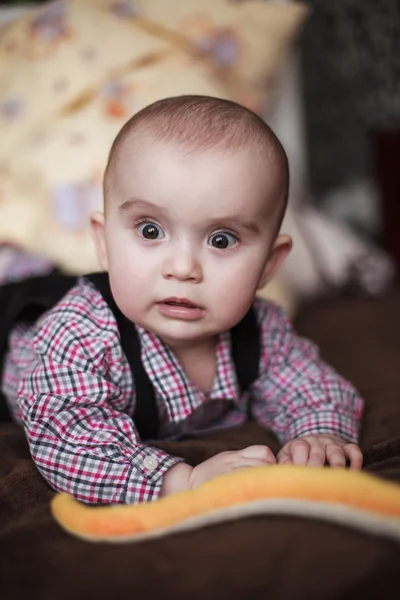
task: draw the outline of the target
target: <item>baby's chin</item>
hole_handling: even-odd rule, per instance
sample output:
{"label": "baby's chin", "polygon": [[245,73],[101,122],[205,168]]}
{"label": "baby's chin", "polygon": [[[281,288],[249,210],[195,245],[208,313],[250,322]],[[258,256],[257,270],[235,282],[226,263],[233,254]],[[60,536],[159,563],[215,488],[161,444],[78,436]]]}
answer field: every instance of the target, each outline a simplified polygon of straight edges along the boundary
{"label": "baby's chin", "polygon": [[181,321],[178,319],[172,319],[165,323],[145,323],[141,324],[142,327],[161,338],[164,343],[173,348],[183,347],[189,345],[193,345],[202,342],[206,339],[213,338],[221,332],[213,328],[206,328],[201,321]]}

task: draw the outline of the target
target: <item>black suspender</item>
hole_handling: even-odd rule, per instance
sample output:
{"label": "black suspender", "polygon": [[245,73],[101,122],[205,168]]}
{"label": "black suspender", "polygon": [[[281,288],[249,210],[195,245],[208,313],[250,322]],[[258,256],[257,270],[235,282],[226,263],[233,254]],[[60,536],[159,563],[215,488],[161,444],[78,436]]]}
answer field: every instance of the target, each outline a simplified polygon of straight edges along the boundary
{"label": "black suspender", "polygon": [[[77,278],[63,275],[54,271],[49,275],[27,279],[20,282],[0,287],[0,372],[1,372],[6,351],[8,336],[18,320],[34,321],[44,312],[56,305],[68,291],[76,284]],[[157,439],[159,419],[154,389],[142,365],[140,341],[136,327],[125,317],[116,304],[111,292],[107,273],[95,273],[85,277],[97,288],[115,316],[120,334],[121,344],[130,366],[135,384],[136,396],[136,406],[133,420],[142,440]],[[250,308],[244,318],[231,330],[232,353],[240,388],[243,392],[257,379],[260,359],[260,345],[259,330],[254,309]],[[0,421],[10,420],[4,397],[0,393]]]}
{"label": "black suspender", "polygon": [[136,328],[133,323],[126,318],[117,306],[112,295],[109,283],[109,279],[107,273],[96,273],[86,277],[95,285],[114,314],[118,325],[122,347],[129,363],[134,381],[136,393],[136,405],[134,417],[135,425],[142,440],[151,439],[157,439],[159,420],[154,389],[144,369],[141,359],[141,350],[139,337]]}
{"label": "black suspender", "polygon": [[254,381],[258,378],[261,348],[260,334],[255,312],[252,306],[244,317],[231,331],[232,353],[240,389],[243,391],[247,390]]}

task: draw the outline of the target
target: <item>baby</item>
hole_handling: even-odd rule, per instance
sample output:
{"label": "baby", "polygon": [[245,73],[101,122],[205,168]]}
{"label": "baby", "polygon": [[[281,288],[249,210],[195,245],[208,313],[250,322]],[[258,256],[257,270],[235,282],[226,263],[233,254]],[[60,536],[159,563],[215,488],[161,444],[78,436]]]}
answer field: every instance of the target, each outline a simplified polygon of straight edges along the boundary
{"label": "baby", "polygon": [[[161,100],[142,110],[127,122],[112,145],[104,180],[104,212],[93,215],[92,226],[100,264],[105,273],[81,278],[63,298],[33,325],[23,322],[13,327],[3,373],[3,391],[14,418],[24,426],[34,461],[45,479],[57,490],[68,492],[86,503],[137,503],[194,487],[218,475],[240,468],[277,463],[322,466],[362,468],[362,455],[357,443],[363,403],[353,388],[321,360],[313,344],[297,336],[280,308],[254,296],[275,274],[292,247],[290,237],[278,234],[287,203],[289,174],[286,155],[276,136],[256,114],[232,102],[208,97],[186,96]],[[152,446],[152,441],[240,425],[250,416],[277,435],[283,445],[276,458],[268,447],[252,446],[236,452],[223,452],[193,468],[180,459]]]}

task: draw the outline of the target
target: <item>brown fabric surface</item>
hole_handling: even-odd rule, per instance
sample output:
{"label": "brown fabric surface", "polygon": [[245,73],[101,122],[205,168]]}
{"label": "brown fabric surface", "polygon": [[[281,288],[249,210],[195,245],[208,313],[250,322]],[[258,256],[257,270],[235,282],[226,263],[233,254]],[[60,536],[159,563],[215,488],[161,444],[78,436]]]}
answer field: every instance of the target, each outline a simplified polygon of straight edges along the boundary
{"label": "brown fabric surface", "polygon": [[299,333],[313,339],[320,346],[323,357],[358,388],[366,403],[362,433],[361,444],[364,449],[380,442],[400,436],[400,285],[383,299],[355,298],[341,298],[322,301],[309,306],[303,310],[296,322],[296,328]]}
{"label": "brown fabric surface", "polygon": [[[91,544],[67,536],[50,517],[49,501],[53,493],[37,472],[30,458],[23,432],[14,425],[3,425],[0,429],[0,600],[28,598],[33,600],[78,599],[166,598],[189,599],[309,600],[393,598],[398,596],[400,583],[400,547],[396,543],[323,522],[280,516],[253,517],[142,543],[121,545]],[[365,453],[365,468],[379,476],[400,482],[400,400],[399,396],[400,318],[398,311],[400,294],[400,290],[380,301],[340,299],[320,302],[304,310],[297,323],[300,332],[315,339],[321,346],[325,357],[357,385],[368,402],[362,442]],[[192,465],[225,449],[237,449],[253,443],[267,443],[275,452],[278,446],[272,435],[251,422],[243,427],[202,438],[162,444],[165,449],[184,456]]]}

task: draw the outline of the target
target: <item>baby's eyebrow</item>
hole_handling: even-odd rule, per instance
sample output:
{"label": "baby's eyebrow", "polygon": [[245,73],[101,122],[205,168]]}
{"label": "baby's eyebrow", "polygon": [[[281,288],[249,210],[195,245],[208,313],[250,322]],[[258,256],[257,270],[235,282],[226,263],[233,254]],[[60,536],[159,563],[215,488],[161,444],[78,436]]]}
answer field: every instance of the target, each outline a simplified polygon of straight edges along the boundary
{"label": "baby's eyebrow", "polygon": [[156,210],[162,211],[165,210],[161,207],[145,200],[138,198],[129,198],[121,204],[118,208],[118,210],[121,214],[125,214],[131,211],[132,209],[137,208]]}
{"label": "baby's eyebrow", "polygon": [[234,217],[214,219],[208,223],[210,227],[215,227],[228,226],[242,228],[246,229],[252,233],[256,234],[260,234],[260,229],[257,223],[246,218],[246,217],[239,215]]}

